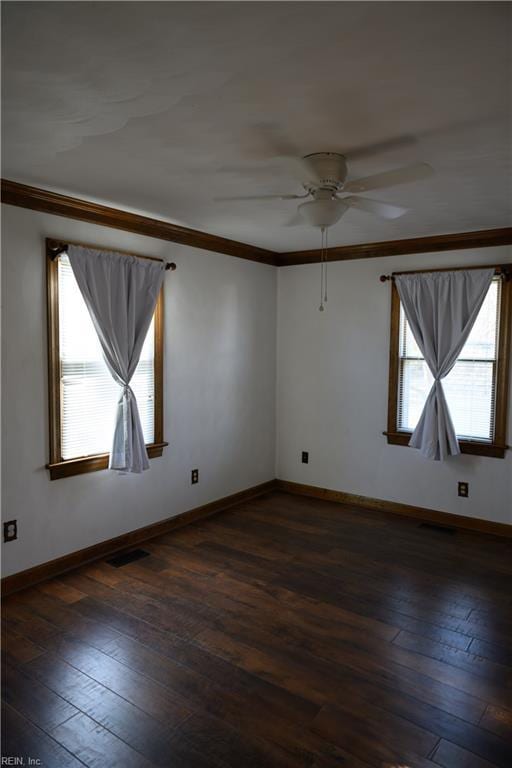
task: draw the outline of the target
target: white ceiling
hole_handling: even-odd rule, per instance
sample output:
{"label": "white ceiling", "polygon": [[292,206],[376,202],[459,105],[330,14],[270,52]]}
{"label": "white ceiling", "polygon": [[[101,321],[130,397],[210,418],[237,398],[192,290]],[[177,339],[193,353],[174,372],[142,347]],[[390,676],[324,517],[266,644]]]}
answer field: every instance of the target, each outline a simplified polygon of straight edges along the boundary
{"label": "white ceiling", "polygon": [[98,2],[3,2],[3,176],[145,212],[212,233],[277,250],[295,250],[319,246],[318,231],[284,226],[297,206],[293,201],[215,203],[214,196],[301,192],[301,188],[287,163],[275,156],[283,143],[301,152],[336,151],[353,154],[348,173],[353,178],[420,161],[428,161],[437,172],[433,178],[368,195],[412,208],[402,219],[385,222],[353,209],[330,232],[330,246],[507,226],[511,218],[511,83],[512,77],[511,4],[496,2],[254,2]]}

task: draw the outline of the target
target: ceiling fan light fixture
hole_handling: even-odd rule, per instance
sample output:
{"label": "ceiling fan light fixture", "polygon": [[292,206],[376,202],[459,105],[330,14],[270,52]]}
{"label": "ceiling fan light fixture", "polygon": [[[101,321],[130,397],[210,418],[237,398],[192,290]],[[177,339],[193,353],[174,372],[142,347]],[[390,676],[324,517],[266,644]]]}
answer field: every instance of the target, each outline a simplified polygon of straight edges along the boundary
{"label": "ceiling fan light fixture", "polygon": [[339,199],[317,199],[300,204],[298,208],[300,214],[309,225],[322,229],[326,229],[338,222],[349,206]]}

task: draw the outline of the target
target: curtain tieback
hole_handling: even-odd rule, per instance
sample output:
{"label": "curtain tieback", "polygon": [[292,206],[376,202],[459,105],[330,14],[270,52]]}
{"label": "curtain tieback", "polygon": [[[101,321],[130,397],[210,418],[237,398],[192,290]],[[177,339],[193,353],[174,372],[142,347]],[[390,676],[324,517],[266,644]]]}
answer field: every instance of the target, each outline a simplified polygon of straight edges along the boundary
{"label": "curtain tieback", "polygon": [[125,398],[130,399],[132,398],[134,393],[129,384],[125,384],[123,385],[122,386],[122,398],[127,397]]}

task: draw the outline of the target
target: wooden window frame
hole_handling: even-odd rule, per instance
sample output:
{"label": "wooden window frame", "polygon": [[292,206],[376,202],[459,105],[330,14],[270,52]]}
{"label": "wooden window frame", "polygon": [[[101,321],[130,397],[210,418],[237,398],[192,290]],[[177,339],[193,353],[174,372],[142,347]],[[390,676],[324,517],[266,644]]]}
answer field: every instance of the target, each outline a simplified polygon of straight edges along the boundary
{"label": "wooden window frame", "polygon": [[[488,441],[461,439],[459,443],[461,453],[497,458],[504,458],[508,447],[506,443],[510,358],[510,341],[512,321],[512,279],[502,278],[500,314],[498,336],[496,384],[495,395],[495,413],[494,436],[492,442]],[[386,434],[388,444],[399,445],[408,447],[412,432],[398,430],[397,425],[398,411],[400,307],[400,298],[394,282],[392,282],[391,297],[390,346],[389,363],[388,422]],[[441,269],[427,271],[446,271]]]}
{"label": "wooden window frame", "polygon": [[[64,460],[61,451],[61,402],[60,383],[61,379],[59,338],[58,258],[50,246],[55,244],[55,238],[46,238],[47,306],[48,336],[48,391],[49,413],[49,447],[50,459],[46,467],[49,471],[51,480],[107,469],[110,455],[106,453]],[[154,376],[155,388],[154,419],[154,442],[146,446],[149,459],[162,456],[163,450],[168,444],[163,438],[163,334],[164,300],[162,287],[156,305],[154,319]],[[124,252],[129,255],[145,258],[150,257]],[[99,246],[86,246],[106,250],[113,250]]]}

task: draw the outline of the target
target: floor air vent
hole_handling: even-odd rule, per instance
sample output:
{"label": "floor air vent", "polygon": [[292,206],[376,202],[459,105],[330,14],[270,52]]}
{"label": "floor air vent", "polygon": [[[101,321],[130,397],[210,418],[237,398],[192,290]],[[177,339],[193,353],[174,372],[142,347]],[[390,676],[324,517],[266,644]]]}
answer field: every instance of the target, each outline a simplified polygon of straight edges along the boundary
{"label": "floor air vent", "polygon": [[447,534],[456,534],[456,529],[452,527],[439,525],[432,523],[428,523],[424,522],[420,523],[419,527],[421,527],[440,532]]}
{"label": "floor air vent", "polygon": [[150,555],[150,553],[141,549],[137,549],[124,553],[107,560],[108,564],[116,568],[118,568],[126,565],[146,557]]}

